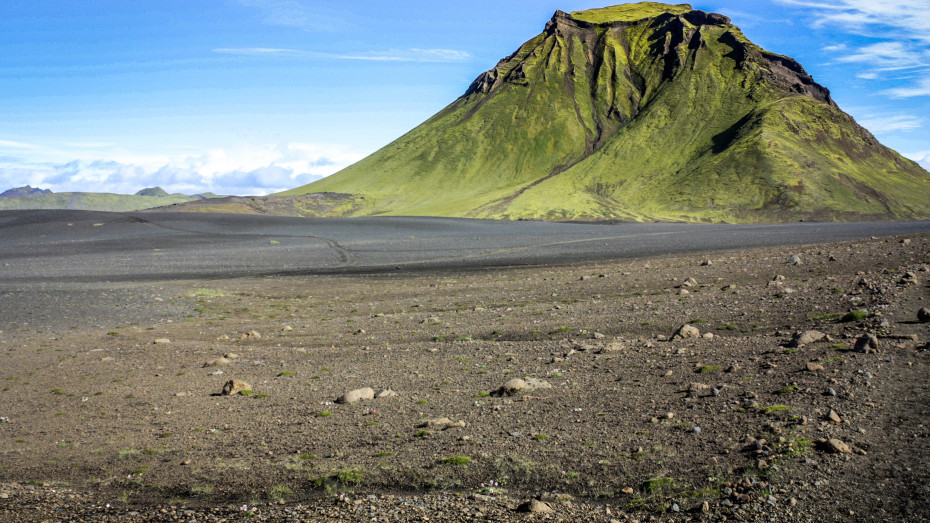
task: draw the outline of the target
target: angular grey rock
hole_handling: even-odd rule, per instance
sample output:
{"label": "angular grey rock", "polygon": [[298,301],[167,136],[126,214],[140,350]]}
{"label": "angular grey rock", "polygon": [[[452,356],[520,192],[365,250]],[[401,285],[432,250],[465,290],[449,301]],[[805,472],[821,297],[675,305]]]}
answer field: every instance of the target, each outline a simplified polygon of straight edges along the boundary
{"label": "angular grey rock", "polygon": [[791,255],[786,262],[787,264],[796,266],[801,264],[801,260],[799,256],[795,255]]}
{"label": "angular grey rock", "polygon": [[379,398],[396,397],[398,396],[397,392],[394,391],[389,389],[385,389],[377,394],[375,398],[381,399]]}

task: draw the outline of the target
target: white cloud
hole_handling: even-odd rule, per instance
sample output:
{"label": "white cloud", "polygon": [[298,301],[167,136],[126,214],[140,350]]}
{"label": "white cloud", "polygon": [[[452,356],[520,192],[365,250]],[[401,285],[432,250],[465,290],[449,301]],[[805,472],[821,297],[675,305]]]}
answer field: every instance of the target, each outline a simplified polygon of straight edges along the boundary
{"label": "white cloud", "polygon": [[907,98],[921,96],[930,96],[930,75],[921,79],[914,85],[910,87],[906,87],[894,88],[883,91],[885,93],[897,98]]}
{"label": "white cloud", "polygon": [[302,51],[292,49],[278,48],[246,47],[248,48],[219,48],[213,49],[214,53],[247,56],[296,56],[307,55]]}
{"label": "white cloud", "polygon": [[[335,172],[361,159],[365,155],[346,146],[328,144],[284,143],[280,144],[240,144],[227,148],[215,148],[193,154],[174,156],[134,156],[130,153],[114,151],[107,157],[101,156],[101,151],[60,151],[50,148],[46,149],[50,154],[24,158],[21,150],[18,156],[0,156],[0,178],[11,187],[29,184],[58,192],[81,191],[132,194],[145,187],[160,186],[169,191],[191,194],[205,192],[242,195],[263,195],[304,185]],[[50,160],[70,153],[73,159],[66,161]],[[0,154],[8,143],[20,142],[0,142]]]}
{"label": "white cloud", "polygon": [[421,49],[413,48],[406,50],[391,50],[383,52],[373,52],[343,55],[325,55],[332,58],[351,60],[376,61],[417,62],[458,62],[467,60],[471,58],[470,52],[446,49]]}
{"label": "white cloud", "polygon": [[846,52],[836,61],[861,64],[869,70],[856,76],[863,79],[876,80],[883,79],[882,72],[907,70],[918,70],[917,81],[914,86],[889,89],[882,92],[896,98],[930,96],[930,24],[927,24],[928,0],[775,0],[780,4],[812,8],[815,27],[833,25],[852,33],[882,40],[876,43],[847,50],[844,43],[824,49],[834,52]]}
{"label": "white cloud", "polygon": [[838,62],[867,64],[879,71],[887,71],[918,68],[923,67],[925,58],[924,53],[914,50],[903,42],[880,42],[858,48],[852,54],[848,54],[837,59]]}
{"label": "white cloud", "polygon": [[837,24],[850,26],[859,31],[869,30],[870,26],[895,27],[902,38],[921,41],[930,45],[930,27],[926,22],[928,6],[927,0],[843,0],[821,1],[797,0],[775,0],[779,3],[816,9],[816,25]]}
{"label": "white cloud", "polygon": [[877,134],[898,131],[916,129],[923,127],[923,119],[913,115],[868,115],[858,120],[858,123],[873,133]]}
{"label": "white cloud", "polygon": [[394,49],[386,51],[374,51],[349,54],[326,53],[291,49],[249,47],[247,48],[217,48],[212,50],[216,53],[230,55],[247,56],[304,57],[328,59],[391,62],[461,62],[471,59],[471,54],[465,51],[448,49],[421,49],[417,48],[405,49]]}
{"label": "white cloud", "polygon": [[351,26],[348,16],[316,6],[311,6],[296,0],[238,0],[241,5],[258,9],[263,15],[263,20],[265,24],[299,29],[307,31],[316,31],[331,32],[348,30]]}

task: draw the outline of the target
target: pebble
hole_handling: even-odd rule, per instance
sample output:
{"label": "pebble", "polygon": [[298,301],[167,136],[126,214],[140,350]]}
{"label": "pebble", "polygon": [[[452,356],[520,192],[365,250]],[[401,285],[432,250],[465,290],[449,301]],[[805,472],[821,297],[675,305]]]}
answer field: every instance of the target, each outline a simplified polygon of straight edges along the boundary
{"label": "pebble", "polygon": [[373,389],[369,387],[362,388],[353,390],[347,392],[336,400],[337,403],[350,404],[360,401],[375,399],[375,393]]}

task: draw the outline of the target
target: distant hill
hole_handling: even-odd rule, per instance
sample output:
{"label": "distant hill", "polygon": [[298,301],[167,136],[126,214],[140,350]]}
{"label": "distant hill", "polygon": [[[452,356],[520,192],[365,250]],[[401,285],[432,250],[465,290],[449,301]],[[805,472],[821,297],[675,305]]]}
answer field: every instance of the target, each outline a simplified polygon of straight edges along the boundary
{"label": "distant hill", "polygon": [[733,222],[900,219],[930,218],[930,172],[881,144],[833,101],[828,89],[817,83],[796,60],[757,47],[726,16],[694,10],[691,6],[646,2],[568,13],[557,11],[543,31],[475,80],[460,98],[407,134],[354,165],[324,179],[280,194],[341,193],[360,205],[334,207],[334,213],[353,215],[428,215],[484,218],[607,219]]}
{"label": "distant hill", "polygon": [[170,196],[165,190],[160,187],[149,188],[143,189],[134,194],[137,196],[163,197]]}
{"label": "distant hill", "polygon": [[[0,199],[0,210],[61,209],[102,211],[113,212],[128,212],[192,201],[196,201],[218,197],[211,193],[193,195],[169,194],[159,188],[154,188],[165,195],[131,195],[104,193],[74,192],[58,193],[47,192],[24,195],[5,196]],[[151,190],[147,189],[140,192]]]}
{"label": "distant hill", "polygon": [[28,196],[38,194],[50,194],[53,192],[48,189],[34,188],[29,185],[23,187],[13,188],[0,193],[0,197],[7,197]]}

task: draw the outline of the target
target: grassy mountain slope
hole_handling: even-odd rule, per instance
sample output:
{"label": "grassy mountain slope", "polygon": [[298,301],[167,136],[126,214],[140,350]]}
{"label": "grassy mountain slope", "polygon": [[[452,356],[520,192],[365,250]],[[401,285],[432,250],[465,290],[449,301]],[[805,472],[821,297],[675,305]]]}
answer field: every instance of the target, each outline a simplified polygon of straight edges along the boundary
{"label": "grassy mountain slope", "polygon": [[463,96],[406,135],[338,174],[283,194],[322,192],[349,193],[365,200],[352,214],[398,214],[510,218],[756,221],[930,217],[930,174],[881,144],[843,112],[794,60],[767,52],[748,41],[725,17],[693,10],[688,6],[645,2],[569,14],[557,12],[544,31],[476,80]]}

